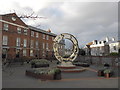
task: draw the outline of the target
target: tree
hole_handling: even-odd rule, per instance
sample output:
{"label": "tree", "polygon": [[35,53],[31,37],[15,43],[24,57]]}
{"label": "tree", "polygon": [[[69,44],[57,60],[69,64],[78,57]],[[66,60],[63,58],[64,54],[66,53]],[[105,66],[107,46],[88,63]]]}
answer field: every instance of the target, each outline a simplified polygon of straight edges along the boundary
{"label": "tree", "polygon": [[77,55],[81,55],[84,56],[85,54],[85,50],[84,49],[80,49],[79,47],[79,54]]}

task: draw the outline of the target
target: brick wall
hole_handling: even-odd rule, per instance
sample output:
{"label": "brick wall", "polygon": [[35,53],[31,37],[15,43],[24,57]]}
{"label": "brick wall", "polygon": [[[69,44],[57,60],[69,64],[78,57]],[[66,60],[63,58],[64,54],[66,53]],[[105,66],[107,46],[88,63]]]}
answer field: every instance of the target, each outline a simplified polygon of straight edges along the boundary
{"label": "brick wall", "polygon": [[[8,36],[8,45],[3,45],[3,49],[7,49],[6,54],[7,54],[7,58],[16,58],[16,52],[18,48],[19,53],[19,57],[22,57],[23,55],[23,50],[26,50],[26,56],[29,57],[44,58],[50,59],[52,56],[52,52],[53,50],[52,45],[53,47],[53,42],[52,37],[56,37],[51,35],[52,34],[48,35],[50,34],[45,34],[45,38],[44,40],[42,36],[44,33],[30,29],[29,27],[28,29],[28,26],[14,14],[13,15],[9,14],[11,15],[3,16],[3,20],[5,21],[2,22],[2,26],[1,25],[0,27],[2,27],[2,32],[3,34],[0,36]],[[9,27],[8,31],[3,30],[4,24],[5,23],[6,23],[10,26]],[[19,47],[16,46],[16,41],[17,37],[18,39],[19,37],[21,42]],[[25,38],[27,41],[27,47],[23,47],[24,41]],[[13,17],[11,16],[17,17],[16,21],[12,21],[11,17]],[[47,42],[49,46],[48,47],[50,51],[47,52],[46,48],[46,44]],[[32,48],[30,47],[31,43],[31,40],[33,40],[34,47]],[[17,28],[20,27],[21,29],[21,33],[18,33]],[[30,51],[33,50],[33,56],[30,56]],[[24,30],[27,29],[28,33],[27,31],[27,35],[24,34]],[[34,33],[34,37],[31,36],[31,31],[35,32]],[[38,41],[38,48],[36,48],[36,41]],[[43,50],[43,43],[45,43],[45,50]],[[49,40],[46,39],[46,36],[49,35]],[[38,37],[37,39],[36,34],[37,32],[39,36]],[[43,56],[43,51],[45,52],[45,56]],[[48,53],[47,58],[46,56],[46,52]],[[9,48],[6,48],[7,47]]]}

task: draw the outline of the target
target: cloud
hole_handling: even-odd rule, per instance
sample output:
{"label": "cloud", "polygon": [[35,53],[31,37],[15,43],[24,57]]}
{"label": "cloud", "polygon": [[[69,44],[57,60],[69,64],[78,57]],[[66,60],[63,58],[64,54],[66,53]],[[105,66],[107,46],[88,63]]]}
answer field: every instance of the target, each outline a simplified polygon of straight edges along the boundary
{"label": "cloud", "polygon": [[[2,13],[6,12],[6,13],[11,11],[9,10],[14,10],[19,14],[17,15],[24,14],[31,14],[33,11],[35,15],[46,17],[45,18],[47,19],[39,19],[35,20],[31,19],[24,19],[24,21],[28,24],[35,26],[38,26],[39,24],[39,27],[46,30],[49,28],[53,31],[52,32],[57,34],[64,33],[70,33],[74,35],[78,40],[80,46],[82,46],[89,42],[96,39],[99,40],[102,38],[105,38],[106,36],[115,37],[117,38],[118,34],[118,28],[117,30],[118,24],[118,3],[116,2],[67,2],[61,1],[63,2],[41,2],[37,0],[34,0],[34,4],[32,0],[17,1],[13,0],[12,1],[8,6],[3,5],[3,8],[0,9],[1,14]],[[1,6],[3,3],[0,4]]]}

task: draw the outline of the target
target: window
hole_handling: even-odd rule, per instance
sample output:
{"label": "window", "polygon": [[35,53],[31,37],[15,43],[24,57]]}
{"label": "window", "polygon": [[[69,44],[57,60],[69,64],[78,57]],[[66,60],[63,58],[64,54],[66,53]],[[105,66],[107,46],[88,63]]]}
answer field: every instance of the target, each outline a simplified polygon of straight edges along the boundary
{"label": "window", "polygon": [[31,31],[31,36],[34,37],[34,31]]}
{"label": "window", "polygon": [[45,49],[45,43],[43,43],[43,49]]}
{"label": "window", "polygon": [[38,38],[39,37],[39,33],[37,31],[36,33],[36,38]]}
{"label": "window", "polygon": [[20,35],[21,31],[21,28],[19,27],[18,26],[17,31]]}
{"label": "window", "polygon": [[3,45],[8,45],[8,36],[3,36]]}
{"label": "window", "polygon": [[23,56],[26,56],[26,52],[27,53],[25,48],[23,51]]}
{"label": "window", "polygon": [[24,35],[27,35],[27,30],[25,28],[24,33]]}
{"label": "window", "polygon": [[33,50],[30,50],[30,56],[33,56]]}
{"label": "window", "polygon": [[113,46],[113,49],[116,50],[116,46]]}
{"label": "window", "polygon": [[49,40],[49,36],[47,34],[46,39],[47,40]]}
{"label": "window", "polygon": [[38,41],[36,41],[36,48],[38,48]]}
{"label": "window", "polygon": [[17,38],[16,41],[16,46],[20,46],[20,38]]}
{"label": "window", "polygon": [[31,40],[31,44],[30,47],[33,48],[34,46],[34,42],[35,41]]}
{"label": "window", "polygon": [[48,51],[48,43],[46,43],[46,48]]}
{"label": "window", "polygon": [[27,39],[24,39],[24,43],[23,46],[26,47],[27,47]]}
{"label": "window", "polygon": [[43,34],[43,39],[45,39],[45,34]]}
{"label": "window", "polygon": [[99,41],[99,44],[101,44],[101,41]]}
{"label": "window", "polygon": [[4,28],[2,28],[6,31],[8,31],[8,26],[9,28],[8,24],[4,24]]}
{"label": "window", "polygon": [[43,53],[43,56],[45,56],[45,51],[41,52]]}

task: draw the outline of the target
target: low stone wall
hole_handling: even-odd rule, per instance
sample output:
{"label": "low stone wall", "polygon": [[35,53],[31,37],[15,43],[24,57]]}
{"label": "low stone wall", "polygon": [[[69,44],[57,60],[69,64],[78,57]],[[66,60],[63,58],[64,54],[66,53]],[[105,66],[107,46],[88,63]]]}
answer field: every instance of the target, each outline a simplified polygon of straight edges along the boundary
{"label": "low stone wall", "polygon": [[116,56],[78,56],[76,59],[77,61],[86,62],[90,64],[101,65],[103,65],[105,63],[111,64],[109,65],[113,67],[115,66],[119,66],[116,64],[119,62],[120,64],[120,57]]}

